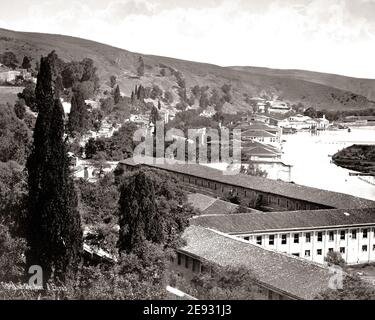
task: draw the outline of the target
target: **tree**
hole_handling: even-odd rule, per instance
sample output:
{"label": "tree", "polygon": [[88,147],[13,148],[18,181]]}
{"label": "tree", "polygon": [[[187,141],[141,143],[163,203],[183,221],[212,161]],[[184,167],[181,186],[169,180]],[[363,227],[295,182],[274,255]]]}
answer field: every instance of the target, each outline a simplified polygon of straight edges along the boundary
{"label": "tree", "polygon": [[375,300],[375,290],[373,286],[369,283],[364,281],[359,277],[355,275],[343,274],[342,287],[335,289],[330,288],[319,294],[314,298],[317,300]]}
{"label": "tree", "polygon": [[157,214],[155,199],[155,190],[153,182],[149,176],[144,172],[140,171],[131,176],[128,181],[121,186],[120,192],[121,192],[119,204],[119,223],[120,227],[119,242],[119,251],[125,251],[128,253],[135,249],[140,245],[147,240],[157,242],[157,238],[162,236],[162,231],[158,221],[154,221]]}
{"label": "tree", "polygon": [[117,85],[115,89],[113,97],[114,101],[114,104],[117,105],[120,101],[121,99],[121,95],[119,85]]}
{"label": "tree", "polygon": [[17,58],[15,54],[13,52],[9,51],[8,51],[0,55],[0,62],[6,66],[10,68],[15,69],[19,63]]}
{"label": "tree", "polygon": [[21,67],[22,65],[22,68],[27,70],[31,69],[31,60],[28,56],[24,56],[23,61]]}
{"label": "tree", "polygon": [[66,278],[75,273],[79,261],[82,248],[82,233],[79,213],[77,209],[78,201],[70,171],[69,164],[64,138],[64,112],[58,94],[54,86],[57,75],[55,64],[57,56],[53,51],[46,57],[42,57],[37,81],[36,98],[39,112],[34,131],[34,140],[33,149],[27,161],[29,198],[26,228],[26,237],[29,248],[26,253],[26,266],[38,265],[42,267],[44,284],[50,279],[60,282],[65,282]]}
{"label": "tree", "polygon": [[26,104],[24,99],[18,99],[15,104],[14,106],[14,110],[16,114],[17,117],[21,120],[23,120],[25,116],[26,110],[25,106]]}
{"label": "tree", "polygon": [[24,99],[24,100],[26,104],[33,112],[37,112],[37,110],[35,92],[36,87],[34,83],[32,82],[28,82],[22,92],[17,95],[19,99]]}
{"label": "tree", "polygon": [[84,133],[87,129],[89,116],[83,93],[79,90],[74,92],[71,102],[71,110],[69,115],[68,126],[69,132],[72,137],[77,133]]}
{"label": "tree", "polygon": [[227,266],[224,267],[205,263],[205,271],[194,277],[189,284],[183,281],[178,277],[172,279],[172,285],[199,299],[206,300],[249,300],[264,299],[265,297],[260,292],[255,279],[251,270],[250,270],[244,266],[235,267]]}
{"label": "tree", "polygon": [[161,119],[158,111],[158,107],[157,109],[154,105],[151,110],[149,122],[155,125],[156,125],[157,122]]}
{"label": "tree", "polygon": [[177,180],[169,175],[151,170],[141,170],[120,180],[119,221],[120,226],[119,247],[120,251],[130,252],[146,241],[149,241],[156,244],[161,244],[166,248],[174,249],[182,245],[181,234],[188,225],[190,217],[195,213],[192,208],[188,205],[186,196],[179,186]]}
{"label": "tree", "polygon": [[305,116],[308,116],[312,118],[316,118],[317,116],[317,110],[316,112],[315,108],[311,107],[307,109],[306,109],[304,113]]}
{"label": "tree", "polygon": [[342,267],[344,267],[346,263],[342,256],[340,252],[332,251],[334,252],[328,252],[327,255],[324,260],[330,265],[336,265]]}
{"label": "tree", "polygon": [[117,79],[116,76],[112,75],[110,78],[110,87],[113,88],[114,88],[117,83]]}
{"label": "tree", "polygon": [[144,64],[143,58],[140,56],[138,60],[138,64],[139,64],[137,68],[137,73],[139,77],[143,76],[144,74],[145,65]]}
{"label": "tree", "polygon": [[0,148],[0,161],[5,162],[12,160],[17,162],[20,164],[24,164],[27,156],[29,152],[31,141],[31,132],[27,126],[24,121],[20,120],[15,111],[14,107],[9,104],[4,105],[0,105],[0,141],[1,139]]}

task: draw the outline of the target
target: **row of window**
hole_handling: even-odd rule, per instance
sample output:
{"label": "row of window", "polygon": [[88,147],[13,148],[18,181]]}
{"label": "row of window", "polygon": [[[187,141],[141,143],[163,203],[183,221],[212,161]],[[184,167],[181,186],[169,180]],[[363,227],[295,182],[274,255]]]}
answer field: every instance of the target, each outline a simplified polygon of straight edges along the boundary
{"label": "row of window", "polygon": [[[190,265],[190,261],[192,261],[191,265],[192,269],[193,273],[194,272],[198,271],[199,266],[199,262],[197,260],[193,259],[188,256],[184,256],[185,258],[185,268],[189,269]],[[182,255],[181,253],[177,253],[177,264],[180,265],[182,264]]]}
{"label": "row of window", "polygon": [[[300,235],[299,233],[295,233],[294,235],[293,233],[293,243],[299,243],[300,239]],[[269,245],[274,245],[275,241],[275,235],[269,235],[268,242]],[[287,234],[282,234],[281,237],[281,244],[285,245],[286,243],[287,245]],[[368,236],[368,229],[362,229],[362,238],[367,240]],[[311,233],[305,233],[305,242],[310,244],[311,240]],[[317,241],[322,243],[323,239],[323,232],[318,232],[317,235]],[[346,232],[347,231],[344,230],[340,231],[340,240],[345,240],[346,238]],[[329,231],[328,236],[329,236],[328,240],[330,241],[334,241],[334,236],[335,232],[333,231]],[[262,236],[257,236],[256,238],[256,242],[258,245],[262,245]],[[352,230],[351,233],[352,239],[357,239],[357,230]],[[245,237],[244,239],[248,241],[250,240],[250,237]],[[375,228],[374,230],[374,237],[375,235]]]}
{"label": "row of window", "polygon": [[[311,250],[305,250],[305,257],[310,257],[311,255]],[[345,247],[340,247],[339,251],[341,254],[345,254],[346,251]],[[362,252],[367,252],[368,250],[368,246],[366,245],[362,245]],[[317,249],[317,255],[322,255],[322,249]],[[333,248],[329,248],[328,250],[329,252],[333,252],[334,250]],[[299,256],[299,253],[295,253],[292,255],[296,256]],[[375,246],[374,244],[372,250],[375,251]]]}

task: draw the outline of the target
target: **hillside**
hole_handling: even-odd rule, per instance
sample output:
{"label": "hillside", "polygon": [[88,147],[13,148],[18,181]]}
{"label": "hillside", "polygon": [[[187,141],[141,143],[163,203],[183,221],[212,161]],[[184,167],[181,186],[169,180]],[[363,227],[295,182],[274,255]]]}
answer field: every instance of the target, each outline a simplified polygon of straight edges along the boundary
{"label": "hillside", "polygon": [[[21,62],[24,55],[34,58],[33,64],[42,56],[53,50],[65,61],[80,60],[86,57],[93,59],[97,67],[103,89],[109,85],[109,77],[114,74],[117,78],[123,94],[129,95],[137,83],[150,87],[155,84],[165,91],[170,91],[173,96],[174,104],[179,101],[178,92],[179,85],[176,76],[177,71],[181,74],[186,85],[187,95],[191,97],[191,89],[196,85],[209,87],[208,92],[211,93],[214,88],[221,92],[221,88],[225,83],[231,85],[230,100],[225,106],[225,111],[232,112],[249,110],[250,106],[246,101],[246,96],[253,96],[266,95],[272,98],[279,98],[292,104],[301,102],[307,107],[312,106],[318,109],[342,110],[374,107],[374,103],[358,92],[365,92],[367,87],[351,78],[329,75],[334,77],[335,81],[330,81],[328,77],[324,80],[317,81],[313,76],[306,76],[303,80],[303,73],[298,72],[294,75],[290,73],[284,75],[280,72],[250,72],[247,68],[243,70],[164,57],[139,54],[87,40],[67,36],[35,33],[18,32],[0,29],[0,53],[7,51],[13,51]],[[145,71],[143,76],[139,77],[137,71],[140,55],[145,63]],[[353,83],[353,85],[343,85],[342,83]],[[370,93],[368,97],[373,98]]]}
{"label": "hillside", "polygon": [[288,70],[276,69],[253,67],[240,67],[236,66],[231,68],[238,71],[245,71],[253,74],[257,74],[282,77],[286,78],[297,79],[329,86],[334,88],[355,93],[367,97],[370,101],[375,101],[375,80],[371,79],[366,79],[347,77],[339,75],[300,70]]}

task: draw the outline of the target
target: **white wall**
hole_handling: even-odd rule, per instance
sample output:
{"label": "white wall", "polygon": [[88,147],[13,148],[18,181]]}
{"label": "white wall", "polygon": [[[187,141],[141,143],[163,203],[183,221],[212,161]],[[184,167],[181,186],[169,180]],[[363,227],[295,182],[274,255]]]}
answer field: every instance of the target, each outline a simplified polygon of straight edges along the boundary
{"label": "white wall", "polygon": [[[246,234],[236,235],[246,240],[253,244],[257,244],[257,237],[261,237],[262,242],[261,246],[265,248],[285,253],[298,255],[302,258],[323,264],[326,256],[330,249],[336,252],[343,250],[342,255],[343,259],[349,264],[357,264],[371,262],[375,262],[375,225],[370,226],[339,228],[313,230],[304,230],[289,232],[262,233],[252,234]],[[286,235],[287,240],[286,245],[282,243],[282,235]],[[294,243],[294,234],[298,234],[298,243]],[[274,245],[270,244],[270,239],[273,234],[274,238]],[[310,233],[310,242],[307,241],[306,233]],[[356,236],[354,239],[352,231],[356,230]],[[341,231],[345,232],[343,240],[341,237]],[[322,236],[320,241],[318,241],[318,236],[320,232]],[[306,251],[309,251],[310,255],[306,257]],[[364,230],[367,229],[367,239]],[[318,250],[321,250],[321,254],[319,254]],[[333,237],[330,236],[332,231]]]}

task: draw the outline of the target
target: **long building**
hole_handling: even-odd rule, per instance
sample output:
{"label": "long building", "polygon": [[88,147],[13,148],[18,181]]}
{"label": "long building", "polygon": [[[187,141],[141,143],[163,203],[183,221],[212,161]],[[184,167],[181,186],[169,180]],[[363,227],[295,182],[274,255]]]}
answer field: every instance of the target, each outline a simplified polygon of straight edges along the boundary
{"label": "long building", "polygon": [[375,209],[339,209],[329,210],[323,210],[280,212],[235,214],[198,216],[191,219],[191,224],[213,229],[242,239],[248,243],[272,250],[285,253],[319,263],[324,264],[324,259],[329,252],[339,252],[347,264],[361,264],[375,261]]}
{"label": "long building", "polygon": [[151,158],[143,158],[142,163],[137,163],[131,158],[118,162],[124,171],[135,170],[142,167],[146,167],[164,171],[173,174],[183,184],[193,186],[205,191],[211,195],[213,194],[219,197],[223,197],[229,192],[236,194],[244,200],[249,207],[254,207],[254,203],[259,203],[269,211],[315,210],[324,209],[345,209],[368,208],[375,207],[375,202],[341,193],[323,190],[281,181],[277,181],[264,178],[240,174],[233,175],[225,174],[221,171],[202,165],[181,163],[169,164],[167,159],[159,159],[161,164],[157,163]]}
{"label": "long building", "polygon": [[202,272],[210,272],[209,268],[213,264],[221,266],[243,267],[248,269],[259,289],[259,293],[263,299],[277,300],[296,299],[304,299],[309,300],[313,299],[320,293],[328,289],[332,276],[332,272],[326,267],[295,257],[262,248],[256,245],[250,244],[240,239],[212,230],[198,226],[190,226],[185,231],[183,237],[186,241],[186,245],[178,250],[176,259],[172,261],[172,269],[181,276],[188,280]]}

